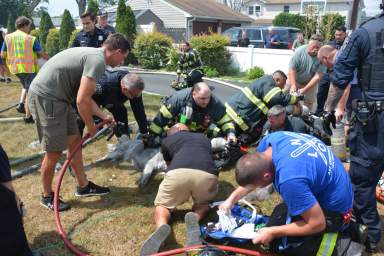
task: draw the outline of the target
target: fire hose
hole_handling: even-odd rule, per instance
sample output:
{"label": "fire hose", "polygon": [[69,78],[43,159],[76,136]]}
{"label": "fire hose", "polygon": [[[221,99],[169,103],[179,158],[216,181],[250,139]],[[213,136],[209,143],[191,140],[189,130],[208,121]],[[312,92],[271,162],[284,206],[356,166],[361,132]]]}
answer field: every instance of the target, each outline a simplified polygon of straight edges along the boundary
{"label": "fire hose", "polygon": [[[89,254],[83,252],[76,247],[76,246],[72,244],[63,228],[61,224],[59,212],[58,207],[59,199],[59,195],[62,181],[65,173],[68,167],[77,151],[81,148],[83,144],[90,136],[89,134],[86,134],[76,146],[74,150],[71,154],[69,154],[67,159],[65,161],[60,171],[54,195],[54,216],[55,222],[58,232],[67,248],[76,255],[79,256],[85,256]],[[96,130],[100,128],[104,125],[108,123],[109,122],[104,120],[104,121],[100,123],[96,126]]]}
{"label": "fire hose", "polygon": [[[59,201],[59,197],[61,185],[64,175],[71,161],[76,153],[82,146],[85,141],[90,138],[90,134],[86,134],[76,146],[73,152],[69,154],[62,167],[60,171],[55,190],[54,197],[54,216],[55,222],[58,232],[66,247],[73,253],[78,256],[88,256],[89,254],[82,251],[75,246],[69,239],[61,223],[60,218],[58,206]],[[196,246],[191,246],[172,250],[160,253],[153,255],[160,256],[164,256],[173,255],[186,252],[193,249],[198,249],[207,248],[211,246],[225,251],[239,253],[245,255],[261,256],[266,255],[256,251],[250,250],[234,247],[229,246],[213,245],[198,245]],[[107,121],[103,121],[95,127],[98,129],[100,128],[107,123]]]}

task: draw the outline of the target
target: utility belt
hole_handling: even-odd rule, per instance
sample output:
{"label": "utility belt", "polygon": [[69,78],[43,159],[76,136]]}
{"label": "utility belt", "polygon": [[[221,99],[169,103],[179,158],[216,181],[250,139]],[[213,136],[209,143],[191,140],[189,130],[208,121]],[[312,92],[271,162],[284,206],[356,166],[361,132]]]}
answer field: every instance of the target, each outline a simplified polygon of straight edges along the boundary
{"label": "utility belt", "polygon": [[383,110],[384,112],[384,101],[364,100],[353,100],[352,103],[352,116],[351,120],[352,125],[356,123],[357,122],[362,125],[364,133],[372,133],[377,132],[377,127],[376,122],[377,114],[382,112]]}

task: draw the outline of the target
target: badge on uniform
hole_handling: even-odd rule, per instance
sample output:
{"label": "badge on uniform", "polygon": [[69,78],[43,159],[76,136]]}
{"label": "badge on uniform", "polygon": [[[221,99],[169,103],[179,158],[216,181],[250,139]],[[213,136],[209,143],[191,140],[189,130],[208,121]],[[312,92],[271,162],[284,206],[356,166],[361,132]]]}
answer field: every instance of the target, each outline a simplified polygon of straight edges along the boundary
{"label": "badge on uniform", "polygon": [[103,41],[103,36],[101,35],[99,35],[98,38],[99,41]]}

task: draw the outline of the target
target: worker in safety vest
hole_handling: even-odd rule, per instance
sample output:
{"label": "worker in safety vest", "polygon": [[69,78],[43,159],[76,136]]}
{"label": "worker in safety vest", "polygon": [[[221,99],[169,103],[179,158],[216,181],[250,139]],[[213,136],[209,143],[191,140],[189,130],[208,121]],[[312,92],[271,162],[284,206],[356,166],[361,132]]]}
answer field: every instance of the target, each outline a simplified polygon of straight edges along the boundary
{"label": "worker in safety vest", "polygon": [[30,85],[35,76],[38,71],[38,66],[37,61],[38,57],[49,58],[42,53],[41,47],[36,37],[29,35],[32,22],[29,18],[22,16],[17,18],[15,25],[17,30],[14,32],[6,35],[1,50],[1,56],[6,59],[6,62],[10,72],[18,77],[23,86],[23,91],[21,95],[20,102],[17,108],[18,112],[26,114],[25,121],[27,123],[32,123],[33,120],[28,109],[24,107],[27,93]]}

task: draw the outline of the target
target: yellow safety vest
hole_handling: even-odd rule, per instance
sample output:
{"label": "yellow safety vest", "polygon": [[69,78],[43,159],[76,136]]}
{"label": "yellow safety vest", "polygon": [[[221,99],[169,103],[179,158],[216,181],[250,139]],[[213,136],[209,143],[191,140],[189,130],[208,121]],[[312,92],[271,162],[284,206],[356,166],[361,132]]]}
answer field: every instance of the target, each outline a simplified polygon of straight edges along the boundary
{"label": "yellow safety vest", "polygon": [[36,39],[34,36],[29,35],[22,31],[18,30],[10,34],[5,36],[5,41],[7,49],[7,64],[11,73],[15,74],[24,73],[36,73],[38,70],[37,60],[37,56],[33,49],[33,46]]}

